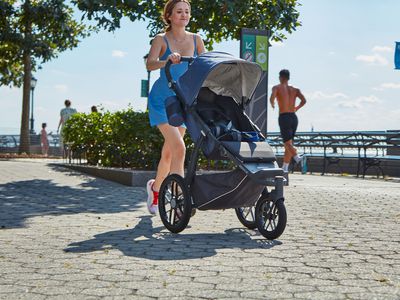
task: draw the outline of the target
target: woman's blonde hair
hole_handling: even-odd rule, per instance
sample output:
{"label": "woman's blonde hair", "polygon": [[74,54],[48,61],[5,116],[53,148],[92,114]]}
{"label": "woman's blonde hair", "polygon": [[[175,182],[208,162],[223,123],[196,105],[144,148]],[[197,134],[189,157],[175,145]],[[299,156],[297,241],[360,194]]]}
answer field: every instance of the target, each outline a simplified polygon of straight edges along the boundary
{"label": "woman's blonde hair", "polygon": [[168,0],[164,7],[163,16],[162,14],[163,21],[166,26],[164,30],[166,32],[171,30],[171,23],[169,19],[169,18],[172,14],[173,9],[177,3],[182,2],[187,3],[189,7],[189,10],[191,7],[190,2],[187,0]]}

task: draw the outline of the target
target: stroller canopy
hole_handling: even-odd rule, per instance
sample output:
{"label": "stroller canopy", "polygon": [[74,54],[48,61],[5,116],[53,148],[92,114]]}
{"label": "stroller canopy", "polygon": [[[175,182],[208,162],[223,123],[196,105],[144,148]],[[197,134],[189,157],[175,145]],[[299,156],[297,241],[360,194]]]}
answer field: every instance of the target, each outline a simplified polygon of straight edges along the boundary
{"label": "stroller canopy", "polygon": [[179,78],[176,85],[183,99],[187,105],[191,106],[198,95],[201,87],[207,87],[215,93],[219,95],[232,97],[239,105],[244,101],[250,100],[257,86],[262,74],[262,70],[260,66],[255,63],[249,62],[245,60],[237,58],[227,53],[221,52],[206,52],[196,58],[185,73]]}

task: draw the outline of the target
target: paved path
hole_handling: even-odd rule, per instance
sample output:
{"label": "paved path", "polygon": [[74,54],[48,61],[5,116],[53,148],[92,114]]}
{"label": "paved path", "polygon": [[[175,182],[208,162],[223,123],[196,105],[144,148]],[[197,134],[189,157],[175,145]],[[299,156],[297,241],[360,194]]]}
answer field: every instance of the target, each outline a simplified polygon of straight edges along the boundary
{"label": "paved path", "polygon": [[207,212],[199,212],[191,219],[189,228],[179,235],[170,234],[163,228],[160,218],[147,215],[144,200],[145,190],[90,177],[63,168],[47,165],[42,161],[0,161],[0,299],[198,299],[400,299],[400,183],[329,176],[324,177],[295,175],[291,177],[291,186],[286,189],[286,204],[288,212],[288,224],[285,232],[278,241],[268,242],[255,232],[242,228],[232,210]]}

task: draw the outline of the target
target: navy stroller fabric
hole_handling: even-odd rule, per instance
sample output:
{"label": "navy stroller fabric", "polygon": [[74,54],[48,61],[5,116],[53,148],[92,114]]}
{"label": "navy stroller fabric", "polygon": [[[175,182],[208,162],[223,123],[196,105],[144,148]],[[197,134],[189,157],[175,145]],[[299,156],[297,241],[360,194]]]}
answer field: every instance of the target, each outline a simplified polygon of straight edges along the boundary
{"label": "navy stroller fabric", "polygon": [[[195,116],[189,112],[194,108],[201,115],[206,113],[210,114],[218,112],[217,114],[221,116],[221,111],[226,113],[225,119],[231,121],[234,128],[240,128],[241,131],[254,131],[256,125],[252,123],[244,113],[243,106],[249,103],[254,92],[261,77],[262,71],[258,65],[235,57],[229,54],[221,52],[207,52],[195,58],[193,62],[189,65],[188,70],[177,80],[175,88],[177,95],[182,102],[183,111],[186,125],[189,133],[195,142],[200,138],[202,128]],[[202,148],[205,155],[211,159],[225,159],[219,155],[215,144],[212,140],[207,138]],[[202,118],[210,122],[210,116]],[[208,109],[208,113],[204,111]]]}

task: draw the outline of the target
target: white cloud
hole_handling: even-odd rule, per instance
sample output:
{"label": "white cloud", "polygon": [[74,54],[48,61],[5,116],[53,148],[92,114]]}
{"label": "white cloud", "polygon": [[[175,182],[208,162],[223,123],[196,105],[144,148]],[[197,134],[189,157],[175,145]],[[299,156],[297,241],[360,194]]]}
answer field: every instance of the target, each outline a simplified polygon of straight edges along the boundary
{"label": "white cloud", "polygon": [[335,55],[337,53],[333,51],[331,51],[327,53],[330,55]]}
{"label": "white cloud", "polygon": [[400,89],[400,83],[396,84],[397,83],[385,83],[381,84],[381,87],[385,89]]}
{"label": "white cloud", "polygon": [[360,103],[354,102],[343,102],[345,101],[337,103],[338,108],[339,107],[346,108],[355,108],[360,109],[362,107]]}
{"label": "white cloud", "polygon": [[374,46],[372,49],[373,52],[393,52],[393,48],[388,46]]}
{"label": "white cloud", "polygon": [[374,54],[372,55],[360,55],[356,56],[356,60],[359,61],[364,62],[370,65],[379,65],[383,66],[388,65],[388,60],[384,57],[379,54]]}
{"label": "white cloud", "polygon": [[359,74],[353,72],[349,74],[351,77],[355,78],[359,77]]}
{"label": "white cloud", "polygon": [[307,99],[314,99],[318,100],[327,99],[336,99],[341,98],[345,99],[349,98],[346,94],[339,92],[334,93],[330,94],[325,93],[321,91],[317,91],[310,93],[306,93],[305,95]]}
{"label": "white cloud", "polygon": [[371,96],[362,96],[356,99],[356,102],[363,104],[364,103],[379,103],[382,101],[379,98],[374,95],[369,95]]}
{"label": "white cloud", "polygon": [[382,91],[386,89],[400,89],[400,83],[383,83],[378,87],[374,87],[373,90],[380,91]]}
{"label": "white cloud", "polygon": [[113,50],[112,53],[112,57],[123,58],[127,55],[127,52],[126,52],[119,50]]}
{"label": "white cloud", "polygon": [[374,95],[369,95],[371,96],[361,96],[354,100],[342,101],[337,103],[336,105],[339,107],[344,108],[348,108],[361,109],[365,107],[369,104],[377,104],[382,102],[379,98]]}
{"label": "white cloud", "polygon": [[68,86],[64,84],[58,84],[53,87],[59,92],[64,92],[68,91]]}

